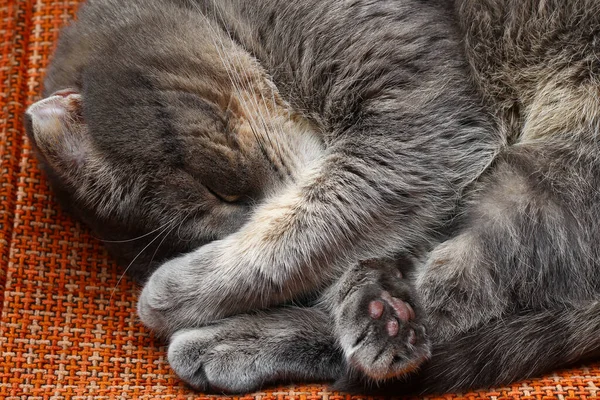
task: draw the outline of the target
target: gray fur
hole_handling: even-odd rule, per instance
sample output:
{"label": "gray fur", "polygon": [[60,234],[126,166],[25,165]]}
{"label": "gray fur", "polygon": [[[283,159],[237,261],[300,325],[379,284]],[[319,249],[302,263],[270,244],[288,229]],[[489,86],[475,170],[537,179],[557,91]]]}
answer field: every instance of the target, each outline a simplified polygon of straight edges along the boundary
{"label": "gray fur", "polygon": [[[323,128],[326,152],[303,170],[297,180],[257,206],[247,224],[233,234],[166,263],[152,275],[139,299],[138,308],[141,319],[153,329],[168,334],[179,328],[202,324],[225,316],[278,304],[321,287],[340,272],[336,268],[352,261],[406,250],[434,240],[442,222],[452,216],[463,190],[481,174],[501,146],[501,138],[484,118],[476,93],[466,76],[467,66],[458,46],[458,35],[449,23],[449,17],[443,10],[427,6],[416,7],[412,2],[346,3],[321,1],[294,3],[273,1],[250,5],[246,2],[221,2],[207,13],[221,15],[226,26],[273,76],[273,80],[285,98],[308,115],[319,114],[316,122]],[[321,43],[310,56],[303,54],[299,46],[317,41]],[[287,23],[262,27],[271,15],[282,15]],[[379,30],[371,27],[389,23],[400,18],[394,30]],[[352,60],[343,66],[337,66],[338,60]],[[387,41],[384,49],[372,44]],[[349,24],[354,24],[352,35],[348,36]],[[325,70],[329,85],[323,83]],[[358,65],[353,60],[369,60]],[[272,48],[276,39],[279,52]],[[294,97],[300,93],[311,96]]]}
{"label": "gray fur", "polygon": [[[81,94],[51,96],[29,109],[30,132],[58,193],[72,210],[112,243],[109,247],[141,277],[149,275],[137,306],[143,323],[171,339],[169,359],[175,371],[195,388],[244,392],[278,380],[337,379],[340,387],[357,388],[374,380],[389,393],[441,391],[507,383],[599,353],[599,236],[598,87],[600,8],[595,1],[489,0],[424,1],[240,0],[141,1],[91,0],[80,11],[78,21],[64,32],[46,82],[46,95],[68,87]],[[305,301],[304,308],[283,307],[284,303]],[[382,313],[371,314],[374,303]]]}

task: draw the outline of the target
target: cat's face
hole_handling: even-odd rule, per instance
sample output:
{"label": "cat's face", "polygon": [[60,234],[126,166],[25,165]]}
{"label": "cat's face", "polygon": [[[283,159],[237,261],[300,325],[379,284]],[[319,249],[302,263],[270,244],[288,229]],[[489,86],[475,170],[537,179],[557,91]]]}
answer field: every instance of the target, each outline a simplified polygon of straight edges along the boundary
{"label": "cat's face", "polygon": [[83,67],[72,88],[64,88],[49,80],[53,94],[31,106],[27,112],[28,132],[44,165],[55,193],[66,209],[91,227],[125,267],[131,262],[129,273],[141,279],[164,259],[228,235],[242,226],[255,205],[287,182],[292,181],[321,145],[310,125],[289,110],[252,59],[244,59],[235,83],[218,58],[209,55],[201,59],[183,55],[167,64],[158,61],[153,65],[112,58],[110,66],[97,58]]}

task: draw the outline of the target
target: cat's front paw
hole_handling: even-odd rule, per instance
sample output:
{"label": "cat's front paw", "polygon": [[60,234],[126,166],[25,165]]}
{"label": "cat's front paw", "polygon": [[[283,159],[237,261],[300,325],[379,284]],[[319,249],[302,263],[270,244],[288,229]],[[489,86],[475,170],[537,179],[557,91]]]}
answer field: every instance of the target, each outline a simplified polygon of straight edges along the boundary
{"label": "cat's front paw", "polygon": [[137,309],[138,315],[143,324],[154,332],[165,336],[174,330],[181,323],[175,320],[178,313],[177,309],[180,307],[182,294],[177,281],[177,274],[171,274],[170,270],[179,266],[178,264],[183,262],[178,259],[174,259],[164,264],[154,272],[144,286],[137,303]]}
{"label": "cat's front paw", "polygon": [[369,261],[370,265],[356,287],[352,289],[341,303],[341,308],[336,319],[337,325],[336,330],[349,365],[355,368],[368,377],[378,381],[407,374],[415,369],[430,356],[430,343],[426,333],[425,320],[420,314],[420,308],[417,304],[408,282],[403,280],[400,273],[387,261]]}
{"label": "cat's front paw", "polygon": [[219,266],[226,270],[225,266],[219,265],[219,259],[215,254],[219,249],[218,242],[212,242],[190,253],[171,260],[165,263],[153,273],[145,285],[138,300],[138,314],[142,322],[153,331],[161,335],[167,336],[180,329],[201,326],[222,317],[226,310],[224,305],[227,300],[223,284],[225,273],[218,274]]}
{"label": "cat's front paw", "polygon": [[172,337],[168,352],[169,365],[180,378],[195,389],[203,392],[222,393],[247,393],[259,389],[265,377],[257,370],[255,344],[241,332],[227,334],[219,324],[215,325],[179,332]]}

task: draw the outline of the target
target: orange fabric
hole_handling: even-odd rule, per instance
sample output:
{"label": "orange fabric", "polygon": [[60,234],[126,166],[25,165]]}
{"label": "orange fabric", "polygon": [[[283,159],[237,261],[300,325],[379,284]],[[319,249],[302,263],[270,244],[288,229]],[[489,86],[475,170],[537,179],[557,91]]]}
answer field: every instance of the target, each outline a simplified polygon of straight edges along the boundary
{"label": "orange fabric", "polygon": [[[2,111],[0,118],[0,157],[1,161],[0,194],[0,399],[126,398],[139,399],[166,398],[208,398],[186,388],[173,374],[166,361],[165,349],[138,321],[135,311],[136,296],[139,289],[127,278],[120,281],[120,271],[106,254],[102,246],[88,231],[59,210],[38,167],[24,134],[21,116],[26,107],[37,98],[43,73],[60,27],[74,14],[78,1],[62,0],[0,0],[0,104]],[[518,383],[506,388],[462,395],[446,395],[443,399],[484,399],[519,398],[523,399],[572,398],[600,399],[600,364],[562,371],[539,379]],[[238,398],[251,399],[356,399],[364,397],[333,393],[320,384],[282,387]]]}

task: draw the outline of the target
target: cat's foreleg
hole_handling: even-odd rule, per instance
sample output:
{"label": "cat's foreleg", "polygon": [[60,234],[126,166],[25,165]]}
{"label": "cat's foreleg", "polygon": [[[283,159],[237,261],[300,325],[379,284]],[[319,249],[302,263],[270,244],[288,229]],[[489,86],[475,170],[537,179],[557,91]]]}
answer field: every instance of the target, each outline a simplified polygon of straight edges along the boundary
{"label": "cat's foreleg", "polygon": [[[395,251],[428,242],[454,211],[462,189],[484,169],[495,151],[494,139],[484,140],[480,136],[488,133],[480,126],[459,129],[452,120],[433,133],[429,127],[426,138],[416,133],[397,136],[386,133],[406,129],[400,121],[388,121],[389,116],[384,112],[352,128],[329,147],[326,155],[305,170],[300,179],[260,205],[248,222],[237,232],[222,240],[216,241],[166,263],[151,276],[140,297],[138,309],[142,321],[153,330],[167,334],[183,328],[197,326],[234,314],[277,305],[312,291],[319,291],[342,273],[343,267],[360,259],[379,258]],[[372,106],[379,109],[392,106],[386,101]]]}
{"label": "cat's foreleg", "polygon": [[[228,3],[233,15],[249,14],[231,26],[252,53],[278,54],[281,60],[258,55],[267,70],[280,71],[283,64],[308,74],[274,78],[293,103],[318,117],[326,147],[325,154],[304,169],[295,182],[264,202],[238,232],[164,264],[149,280],[140,298],[139,313],[143,322],[156,331],[168,333],[253,309],[270,307],[312,291],[320,290],[341,274],[344,266],[362,259],[377,258],[418,245],[427,244],[455,211],[457,201],[466,187],[485,170],[504,142],[481,107],[481,101],[467,76],[467,65],[460,52],[461,45],[443,13],[430,13],[408,4],[396,9],[397,2],[389,1],[389,5],[394,12],[416,12],[413,24],[399,24],[391,31],[375,30],[378,12],[364,25],[355,22],[353,8],[342,2],[328,2],[317,10],[302,3],[287,17],[300,23],[298,31],[308,33],[306,37],[290,37],[287,23],[275,25],[264,30],[295,44],[288,49],[280,40],[249,40],[267,18],[271,7],[264,3],[251,13],[243,13],[245,2]],[[306,50],[294,50],[301,42],[315,54],[307,66],[295,57]],[[373,44],[379,40],[396,43],[383,52],[372,55]],[[325,31],[315,30],[315,21],[321,21],[320,9],[336,24],[323,24]],[[337,39],[347,37],[350,22],[357,30],[350,41]],[[323,37],[334,38],[329,45],[320,44]],[[375,60],[363,67],[356,60]]]}
{"label": "cat's foreleg", "polygon": [[[353,159],[333,151],[329,157],[305,172],[304,177],[299,183],[286,188],[260,206],[243,229],[221,240],[213,242],[190,253],[167,262],[154,273],[146,284],[139,300],[139,314],[145,324],[158,332],[169,333],[182,328],[198,326],[217,319],[250,310],[271,307],[310,292],[322,289],[342,273],[344,262],[367,255],[383,254],[391,248],[409,239],[409,233],[404,237],[397,234],[399,224],[406,219],[386,196],[393,198],[396,172],[392,170],[377,171],[367,160]],[[417,213],[411,221],[414,226],[422,223]],[[414,232],[421,236],[423,228],[419,227]]]}
{"label": "cat's foreleg", "polygon": [[305,308],[290,307],[270,310],[253,314],[234,316],[205,327],[182,330],[173,335],[169,346],[168,357],[170,365],[180,378],[195,388],[203,391],[222,392],[250,392],[268,384],[293,381],[330,381],[338,379],[343,375],[345,367],[342,354],[333,337],[331,319],[326,311],[315,307]]}
{"label": "cat's foreleg", "polygon": [[247,392],[278,381],[302,380],[357,381],[380,381],[408,374],[418,368],[430,355],[430,344],[424,327],[426,319],[409,281],[402,276],[400,261],[393,259],[380,259],[361,262],[346,270],[343,276],[328,288],[315,306],[306,308],[286,307],[230,317],[204,327],[185,329],[173,334],[169,348],[169,362],[179,377],[197,389],[228,392]]}

